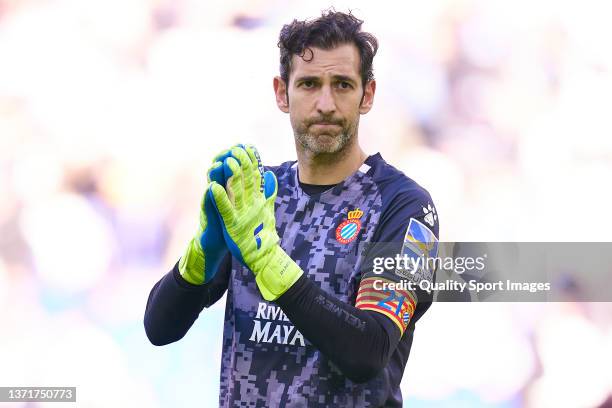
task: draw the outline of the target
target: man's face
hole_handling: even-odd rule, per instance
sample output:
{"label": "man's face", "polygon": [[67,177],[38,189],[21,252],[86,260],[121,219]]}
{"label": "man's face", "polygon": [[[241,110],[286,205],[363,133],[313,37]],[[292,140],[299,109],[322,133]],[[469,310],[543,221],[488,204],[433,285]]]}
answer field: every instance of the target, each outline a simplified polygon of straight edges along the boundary
{"label": "man's face", "polygon": [[[329,50],[312,47],[305,54],[306,61],[300,57],[294,55],[288,84],[283,84],[279,77],[275,78],[275,89],[280,109],[290,114],[290,120],[296,139],[303,148],[315,154],[326,153],[337,153],[353,142],[357,132],[360,114],[370,110],[375,85],[372,81],[367,84],[365,94],[362,86],[360,74],[360,57],[357,47],[353,44],[345,44]],[[363,95],[365,103],[360,103]]]}

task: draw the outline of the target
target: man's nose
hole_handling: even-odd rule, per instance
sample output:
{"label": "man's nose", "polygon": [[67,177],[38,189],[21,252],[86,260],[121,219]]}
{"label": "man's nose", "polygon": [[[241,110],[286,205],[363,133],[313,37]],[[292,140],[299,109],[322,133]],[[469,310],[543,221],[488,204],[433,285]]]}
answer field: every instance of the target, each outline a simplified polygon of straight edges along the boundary
{"label": "man's nose", "polygon": [[323,86],[319,95],[317,102],[317,110],[321,115],[326,115],[334,113],[336,109],[334,97],[330,87]]}

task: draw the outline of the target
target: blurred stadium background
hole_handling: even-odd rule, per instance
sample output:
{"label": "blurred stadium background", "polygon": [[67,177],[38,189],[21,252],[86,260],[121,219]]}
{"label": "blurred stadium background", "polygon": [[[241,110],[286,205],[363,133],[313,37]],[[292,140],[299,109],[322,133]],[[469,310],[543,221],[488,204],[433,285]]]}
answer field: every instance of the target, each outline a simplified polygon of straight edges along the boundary
{"label": "blurred stadium background", "polygon": [[[360,137],[368,152],[377,152],[432,192],[440,215],[442,241],[607,241],[612,223],[612,120],[612,29],[609,3],[603,1],[489,0],[406,2],[257,1],[135,0],[0,0],[0,386],[78,386],[78,407],[161,407],[216,406],[224,300],[205,313],[181,342],[158,349],[148,343],[141,321],[150,288],[174,263],[193,233],[207,166],[215,152],[238,141],[256,144],[267,164],[296,158],[288,117],[276,110],[271,79],[278,71],[277,35],[282,25],[294,18],[313,17],[332,4],[339,10],[351,9],[381,41],[375,64],[378,88],[374,110],[362,118]],[[435,304],[421,321],[401,387],[408,407],[612,407],[612,307],[603,303],[509,304]],[[4,406],[41,407],[36,404],[0,404]]]}

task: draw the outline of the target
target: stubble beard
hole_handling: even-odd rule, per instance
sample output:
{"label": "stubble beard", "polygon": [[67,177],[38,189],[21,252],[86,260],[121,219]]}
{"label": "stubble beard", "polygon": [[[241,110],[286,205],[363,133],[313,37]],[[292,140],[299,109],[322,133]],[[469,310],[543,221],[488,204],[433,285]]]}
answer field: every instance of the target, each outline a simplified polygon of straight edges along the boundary
{"label": "stubble beard", "polygon": [[338,133],[325,132],[317,133],[309,132],[310,123],[306,122],[301,123],[294,128],[294,135],[298,143],[306,152],[315,157],[337,157],[345,152],[355,141],[356,132],[358,124],[357,121],[353,122],[345,122],[337,124],[343,129]]}

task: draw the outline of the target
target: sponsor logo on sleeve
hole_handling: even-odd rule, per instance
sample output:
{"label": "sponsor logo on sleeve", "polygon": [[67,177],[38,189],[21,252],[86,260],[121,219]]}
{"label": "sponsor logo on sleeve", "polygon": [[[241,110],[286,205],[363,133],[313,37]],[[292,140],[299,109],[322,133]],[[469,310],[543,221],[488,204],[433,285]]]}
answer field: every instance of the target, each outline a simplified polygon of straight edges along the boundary
{"label": "sponsor logo on sleeve", "polygon": [[415,282],[426,280],[432,281],[435,269],[428,260],[437,257],[438,252],[438,240],[430,229],[425,225],[416,219],[412,218],[411,219],[405,235],[401,256],[407,256],[412,260],[412,264],[410,268],[406,269],[396,269],[395,273],[403,278],[407,278]]}

